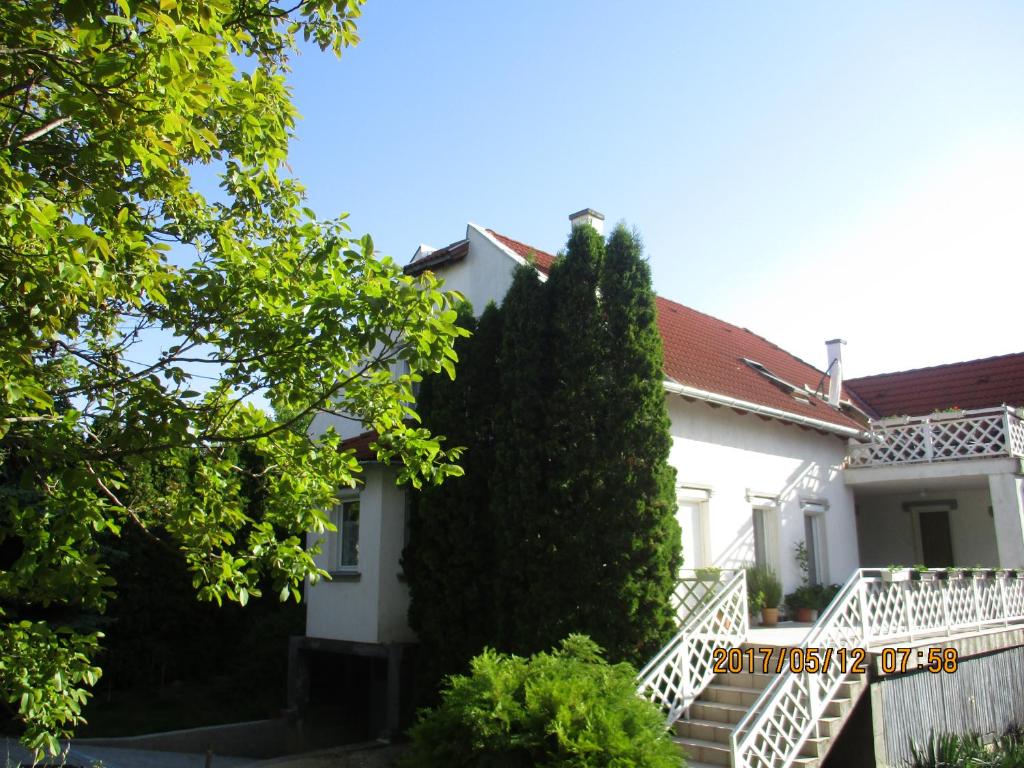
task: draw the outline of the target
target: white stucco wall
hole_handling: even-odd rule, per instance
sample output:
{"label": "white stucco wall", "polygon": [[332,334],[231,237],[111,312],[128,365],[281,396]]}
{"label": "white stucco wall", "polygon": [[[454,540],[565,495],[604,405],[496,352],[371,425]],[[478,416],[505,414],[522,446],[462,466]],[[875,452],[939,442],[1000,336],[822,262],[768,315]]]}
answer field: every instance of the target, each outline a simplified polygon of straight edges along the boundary
{"label": "white stucco wall", "polygon": [[[340,575],[333,581],[321,581],[315,585],[306,584],[306,636],[371,643],[380,643],[380,618],[381,576],[386,573],[393,581],[395,577],[394,569],[381,561],[383,509],[385,499],[391,504],[394,498],[388,486],[393,486],[393,479],[388,480],[386,468],[380,465],[373,464],[364,466],[364,482],[358,493],[360,504],[358,579]],[[320,568],[328,569],[328,547],[325,539],[321,546],[322,552],[313,559]],[[307,536],[310,543],[317,539],[312,533]]]}
{"label": "white stucco wall", "polygon": [[927,498],[919,492],[896,493],[883,495],[862,495],[857,500],[857,521],[860,544],[861,564],[865,567],[885,567],[891,565],[912,565],[922,562],[919,537],[915,528],[913,511],[904,509],[904,504],[921,502],[925,498],[932,500],[954,500],[957,507],[949,512],[950,530],[954,562],[949,565],[964,567],[978,565],[994,567],[999,565],[995,529],[989,510],[991,503],[988,490],[983,488],[964,489],[944,488],[927,491]]}
{"label": "white stucco wall", "polygon": [[[670,395],[668,401],[673,441],[670,460],[676,468],[680,500],[693,497],[694,489],[706,489],[706,512],[709,528],[707,539],[709,564],[721,567],[736,567],[753,560],[753,509],[773,499],[778,501],[768,514],[774,529],[769,536],[768,563],[778,574],[787,592],[799,584],[800,574],[793,555],[796,543],[805,539],[803,502],[821,502],[826,508],[824,514],[827,581],[842,584],[859,564],[852,492],[843,485],[839,469],[846,453],[843,439],[775,421]],[[683,552],[687,567],[695,566],[691,553]]]}
{"label": "white stucco wall", "polygon": [[[480,227],[473,224],[468,224],[465,237],[469,240],[469,253],[461,260],[444,266],[437,274],[443,279],[443,289],[460,292],[472,305],[478,316],[490,302],[500,303],[511,284],[515,268],[522,260],[505,249]],[[331,426],[344,439],[356,436],[367,430],[359,421],[320,412],[313,417],[309,432],[314,436],[320,436]]]}

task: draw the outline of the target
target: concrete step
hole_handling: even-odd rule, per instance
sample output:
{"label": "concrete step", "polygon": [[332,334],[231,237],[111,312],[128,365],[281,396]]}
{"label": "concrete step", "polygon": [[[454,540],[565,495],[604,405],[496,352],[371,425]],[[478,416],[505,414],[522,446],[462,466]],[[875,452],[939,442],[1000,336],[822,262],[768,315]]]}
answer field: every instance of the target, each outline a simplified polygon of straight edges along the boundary
{"label": "concrete step", "polygon": [[712,720],[708,720],[691,717],[690,719],[680,720],[675,723],[675,731],[679,737],[713,742],[728,745],[733,728],[730,724]]}
{"label": "concrete step", "polygon": [[810,737],[804,742],[799,752],[800,756],[818,759],[822,758],[827,750],[829,739],[825,738]]}
{"label": "concrete step", "polygon": [[753,704],[762,693],[762,689],[720,685],[715,682],[707,686],[700,697],[700,701],[719,703],[748,708]]}
{"label": "concrete step", "polygon": [[683,751],[689,764],[696,762],[706,763],[717,766],[731,766],[731,750],[728,745],[700,739],[678,737],[672,739]]}
{"label": "concrete step", "polygon": [[745,673],[731,673],[719,674],[715,676],[714,681],[716,684],[734,687],[754,688],[762,690],[772,683],[778,677],[774,674],[770,674],[743,672]]}
{"label": "concrete step", "polygon": [[749,707],[733,705],[710,701],[697,700],[691,707],[689,715],[693,718],[714,721],[734,725],[740,722],[747,712]]}

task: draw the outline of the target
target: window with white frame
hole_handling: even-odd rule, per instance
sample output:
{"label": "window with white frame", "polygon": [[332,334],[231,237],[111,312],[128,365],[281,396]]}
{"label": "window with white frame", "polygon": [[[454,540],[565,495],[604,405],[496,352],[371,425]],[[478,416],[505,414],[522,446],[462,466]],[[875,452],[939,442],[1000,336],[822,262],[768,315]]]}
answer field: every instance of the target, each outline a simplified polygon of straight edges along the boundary
{"label": "window with white frame", "polygon": [[336,530],[331,538],[328,551],[329,557],[328,571],[354,571],[358,566],[360,503],[357,497],[344,499],[332,509],[330,519]]}
{"label": "window with white frame", "polygon": [[804,513],[804,530],[809,582],[814,585],[828,583],[828,573],[826,556],[827,550],[825,539],[825,513],[828,505],[820,502],[802,502],[801,506]]}
{"label": "window with white frame", "polygon": [[712,564],[709,523],[709,501],[712,494],[711,488],[707,486],[689,485],[679,484],[677,488],[677,520],[680,526],[682,537],[682,549],[684,568],[688,569],[705,567]]}

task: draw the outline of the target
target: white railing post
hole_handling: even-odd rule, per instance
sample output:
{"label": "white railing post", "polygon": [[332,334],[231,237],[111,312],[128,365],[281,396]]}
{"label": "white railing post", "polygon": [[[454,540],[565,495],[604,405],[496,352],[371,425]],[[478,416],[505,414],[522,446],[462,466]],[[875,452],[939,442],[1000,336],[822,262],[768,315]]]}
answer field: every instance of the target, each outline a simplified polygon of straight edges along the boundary
{"label": "white railing post", "polygon": [[1004,627],[1008,626],[1009,622],[1009,612],[1007,606],[1005,591],[1005,584],[1006,578],[1002,575],[997,575],[996,580],[998,587],[1000,599],[1001,612],[1002,614]]}
{"label": "white railing post", "polygon": [[873,629],[870,621],[867,601],[868,597],[867,594],[868,586],[867,582],[862,579],[858,581],[858,590],[861,624],[861,634],[865,641],[865,646],[873,637]]}
{"label": "white railing post", "polygon": [[949,610],[949,589],[950,591],[948,577],[946,581],[940,581],[940,593],[942,609],[942,619],[946,632],[947,637],[951,636],[952,630],[951,625],[952,623]]}
{"label": "white railing post", "polygon": [[914,636],[913,599],[913,581],[907,581],[899,583],[901,593],[903,597],[906,620],[907,632],[908,637],[912,640]]}
{"label": "white railing post", "polygon": [[974,600],[975,621],[979,632],[984,622],[981,599],[979,589],[979,584],[980,580],[972,573],[971,575]]}
{"label": "white railing post", "polygon": [[1012,457],[1013,451],[1010,412],[1010,406],[1003,406],[1002,422],[1003,426],[1003,440],[1005,453]]}
{"label": "white railing post", "polygon": [[932,433],[931,423],[929,419],[923,419],[921,427],[925,450],[925,459],[928,463],[933,462],[934,456],[933,434]]}

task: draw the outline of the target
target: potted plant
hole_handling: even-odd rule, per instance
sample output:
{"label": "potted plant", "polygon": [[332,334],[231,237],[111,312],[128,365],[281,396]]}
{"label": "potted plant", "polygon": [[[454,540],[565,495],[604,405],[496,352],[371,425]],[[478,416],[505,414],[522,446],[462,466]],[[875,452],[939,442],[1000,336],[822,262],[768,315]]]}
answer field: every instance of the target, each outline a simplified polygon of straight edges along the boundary
{"label": "potted plant", "polygon": [[720,580],[721,572],[721,568],[710,566],[695,569],[696,579],[700,581],[712,582],[716,582]]}
{"label": "potted plant", "polygon": [[972,567],[964,570],[968,573],[976,580],[984,580],[988,574],[988,569],[978,565]]}
{"label": "potted plant", "polygon": [[748,605],[748,612],[752,620],[750,624],[753,624],[753,618],[759,615],[765,606],[765,597],[763,591],[752,592],[748,591],[747,599]]}
{"label": "potted plant", "polygon": [[817,611],[818,597],[814,586],[805,584],[798,587],[792,592],[787,594],[785,601],[787,609],[794,620],[800,623],[811,623],[817,620]]}
{"label": "potted plant", "polygon": [[815,586],[817,602],[816,607],[820,616],[826,610],[842,588],[841,584],[831,584],[829,585],[819,585]]}
{"label": "potted plant", "polygon": [[765,572],[763,577],[762,590],[764,597],[764,605],[761,610],[762,624],[766,626],[775,626],[778,622],[778,609],[782,596],[782,584],[773,572],[768,569],[763,569]]}
{"label": "potted plant", "polygon": [[881,571],[882,582],[893,583],[908,581],[910,578],[910,568],[904,566],[892,565]]}
{"label": "potted plant", "polygon": [[762,567],[749,567],[745,569],[747,582],[748,598],[748,607],[751,611],[760,610],[762,626],[774,626],[778,621],[778,608],[782,595],[781,583],[772,570]]}
{"label": "potted plant", "polygon": [[945,570],[945,578],[949,581],[955,581],[962,580],[964,576],[964,570],[958,567],[950,567]]}
{"label": "potted plant", "polygon": [[918,564],[913,567],[911,575],[916,580],[925,582],[937,580],[937,571],[933,571],[923,564]]}

